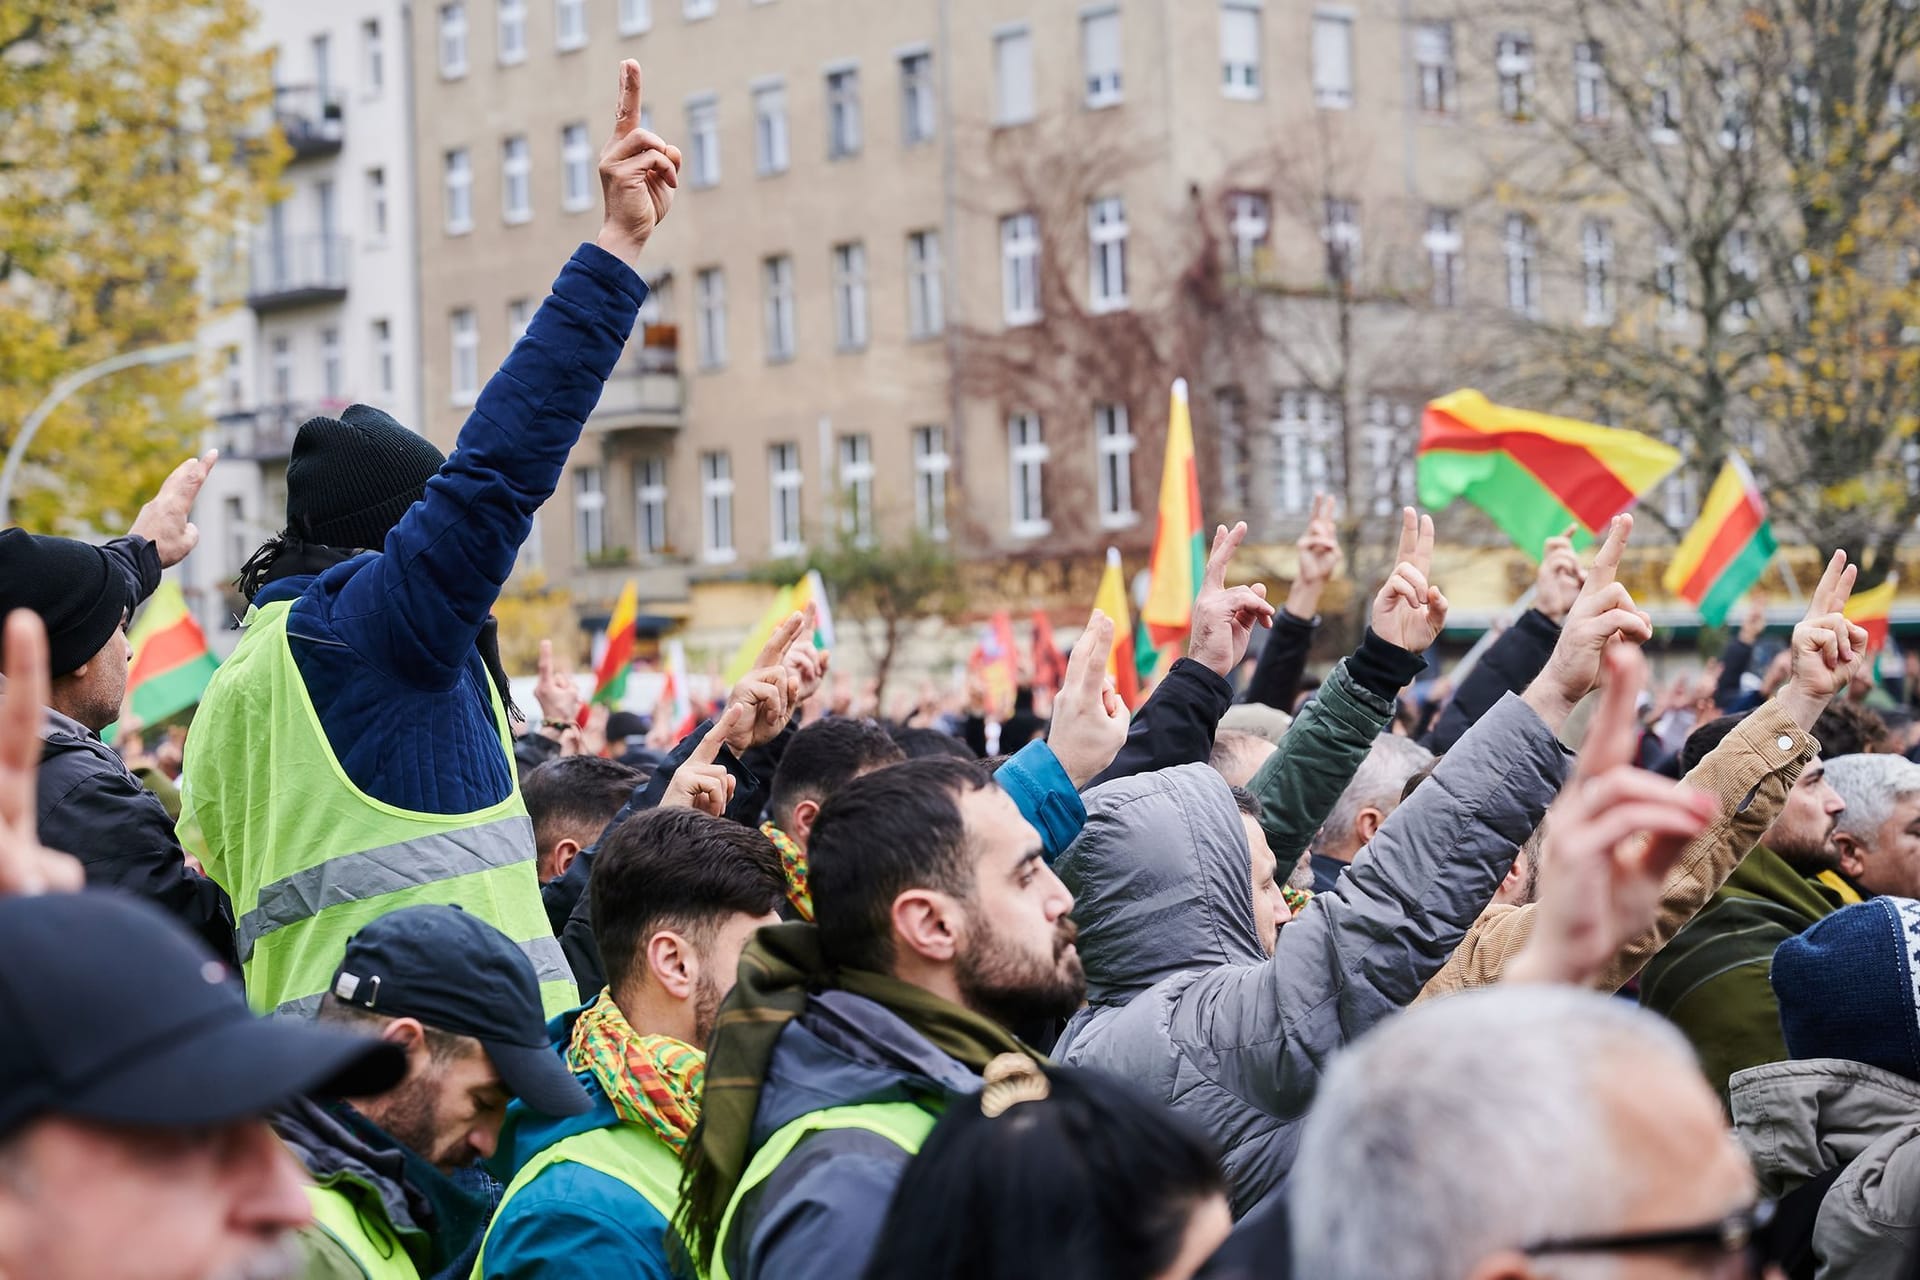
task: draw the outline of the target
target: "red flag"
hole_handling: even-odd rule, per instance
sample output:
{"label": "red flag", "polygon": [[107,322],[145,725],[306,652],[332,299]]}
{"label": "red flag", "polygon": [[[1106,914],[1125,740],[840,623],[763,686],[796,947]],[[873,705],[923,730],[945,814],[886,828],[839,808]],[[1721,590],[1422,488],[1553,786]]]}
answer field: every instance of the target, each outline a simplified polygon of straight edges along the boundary
{"label": "red flag", "polygon": [[1043,609],[1036,608],[1033,612],[1033,683],[1036,688],[1044,687],[1056,693],[1065,679],[1066,660],[1056,641],[1051,621]]}

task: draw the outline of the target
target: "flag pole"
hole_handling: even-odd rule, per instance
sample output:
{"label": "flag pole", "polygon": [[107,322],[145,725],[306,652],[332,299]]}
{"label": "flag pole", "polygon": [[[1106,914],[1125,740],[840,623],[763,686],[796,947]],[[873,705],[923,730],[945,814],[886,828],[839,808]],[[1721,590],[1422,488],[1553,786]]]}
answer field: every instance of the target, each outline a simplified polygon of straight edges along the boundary
{"label": "flag pole", "polygon": [[1787,589],[1789,597],[1796,607],[1803,603],[1802,594],[1782,548],[1776,550],[1774,562]]}
{"label": "flag pole", "polygon": [[[1445,676],[1453,682],[1453,687],[1456,693],[1460,684],[1500,633],[1504,630],[1489,625],[1466,653]],[[1517,622],[1531,605],[1536,593],[1536,588],[1530,585],[1514,605],[1509,627]]]}

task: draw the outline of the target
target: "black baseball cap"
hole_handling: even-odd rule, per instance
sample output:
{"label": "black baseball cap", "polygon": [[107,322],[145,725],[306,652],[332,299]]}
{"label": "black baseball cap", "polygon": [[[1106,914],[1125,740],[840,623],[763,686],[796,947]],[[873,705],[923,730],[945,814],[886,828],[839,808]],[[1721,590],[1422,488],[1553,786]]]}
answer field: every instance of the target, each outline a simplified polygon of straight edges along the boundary
{"label": "black baseball cap", "polygon": [[368,1097],[391,1088],[405,1075],[405,1056],[393,1045],[308,1023],[257,1017],[250,1011],[230,969],[175,920],[145,900],[99,888],[75,894],[0,898],[0,1139],[41,1115],[54,1114],[99,1122],[166,1128],[212,1125],[264,1115],[301,1094]]}
{"label": "black baseball cap", "polygon": [[529,1107],[555,1118],[582,1114],[591,1109],[591,1099],[548,1042],[538,976],[524,951],[501,931],[454,905],[422,905],[395,910],[365,926],[349,940],[331,992],[341,1002],[391,1017],[410,1017],[436,1030],[475,1038],[482,1044],[507,1089]]}

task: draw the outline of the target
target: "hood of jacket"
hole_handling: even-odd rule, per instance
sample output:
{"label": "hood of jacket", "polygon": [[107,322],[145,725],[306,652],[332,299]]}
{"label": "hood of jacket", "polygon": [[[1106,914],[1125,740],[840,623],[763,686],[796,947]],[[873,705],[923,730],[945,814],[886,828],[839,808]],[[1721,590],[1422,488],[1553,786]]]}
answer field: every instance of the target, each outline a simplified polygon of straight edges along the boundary
{"label": "hood of jacket", "polygon": [[1094,789],[1084,797],[1089,819],[1079,839],[1064,853],[1055,868],[1076,898],[1073,916],[1080,929],[1078,946],[1088,979],[1088,999],[1094,1006],[1123,1004],[1170,976],[1193,969],[1259,964],[1268,959],[1255,922],[1251,880],[1252,856],[1243,820],[1226,781],[1207,764],[1192,764],[1122,779]]}
{"label": "hood of jacket", "polygon": [[1730,1099],[1736,1132],[1751,1157],[1764,1192],[1776,1196],[1825,1171],[1854,1161],[1889,1137],[1920,1138],[1920,1083],[1864,1063],[1835,1059],[1811,1059],[1770,1064],[1737,1072],[1730,1081]]}
{"label": "hood of jacket", "polygon": [[1794,910],[1812,922],[1822,919],[1842,904],[1839,895],[1816,880],[1803,875],[1780,855],[1764,846],[1756,846],[1737,866],[1719,892],[1728,896],[1753,898],[1778,904]]}

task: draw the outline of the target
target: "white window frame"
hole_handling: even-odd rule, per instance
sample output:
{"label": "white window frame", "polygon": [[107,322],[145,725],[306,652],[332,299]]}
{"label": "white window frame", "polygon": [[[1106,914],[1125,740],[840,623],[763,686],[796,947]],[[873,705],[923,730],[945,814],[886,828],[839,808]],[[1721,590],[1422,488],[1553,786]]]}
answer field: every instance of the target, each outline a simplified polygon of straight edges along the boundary
{"label": "white window frame", "polygon": [[1096,315],[1128,309],[1129,304],[1127,268],[1128,229],[1124,201],[1119,195],[1093,198],[1088,205],[1089,251],[1089,307]]}
{"label": "white window frame", "polygon": [[367,248],[383,248],[387,243],[390,232],[390,211],[384,166],[372,166],[365,171],[364,178],[367,194],[368,223],[369,231]]}
{"label": "white window frame", "polygon": [[575,121],[563,126],[561,144],[562,187],[562,210],[572,214],[591,208],[593,201],[594,154],[586,122]]}
{"label": "white window frame", "polygon": [[617,0],[617,31],[622,37],[643,34],[652,28],[652,15],[651,0]]}
{"label": "white window frame", "polygon": [[1415,448],[1418,432],[1413,405],[1375,394],[1368,399],[1363,437],[1369,471],[1372,479],[1371,512],[1376,517],[1384,517],[1416,501]]}
{"label": "white window frame", "polygon": [[321,375],[322,398],[329,401],[342,400],[345,394],[345,377],[343,351],[340,329],[334,326],[327,326],[320,331]]}
{"label": "white window frame", "polygon": [[1315,107],[1325,110],[1344,110],[1352,107],[1355,96],[1355,16],[1351,10],[1319,7],[1313,14],[1311,39],[1312,73]]}
{"label": "white window frame", "polygon": [[605,485],[607,472],[603,465],[576,466],[573,473],[574,483],[575,550],[578,563],[586,565],[606,555],[608,548],[607,510]]}
{"label": "white window frame", "polygon": [[794,359],[796,343],[796,326],[793,258],[785,254],[770,256],[762,260],[762,277],[764,301],[764,338],[767,362],[777,363]]}
{"label": "white window frame", "polygon": [[274,335],[269,344],[269,387],[275,406],[286,406],[293,400],[295,365],[290,334]]}
{"label": "white window frame", "polygon": [[1003,297],[1003,321],[1009,328],[1037,323],[1041,317],[1040,276],[1040,256],[1042,249],[1038,226],[1038,215],[1029,210],[1003,216],[1000,220],[1000,233]]}
{"label": "white window frame", "polygon": [[718,9],[717,0],[683,0],[682,10],[684,18],[689,21],[703,20],[714,16]]}
{"label": "white window frame", "polygon": [[383,95],[385,80],[385,55],[384,34],[379,18],[368,18],[361,23],[361,35],[362,73],[364,81],[363,97],[371,99]]}
{"label": "white window frame", "polygon": [[719,266],[700,269],[696,274],[695,299],[696,335],[696,358],[699,369],[710,370],[724,368],[727,362],[727,308],[724,272]]}
{"label": "white window frame", "polygon": [[506,309],[509,353],[524,336],[531,321],[533,310],[531,299],[522,297],[509,300]]}
{"label": "white window frame", "polygon": [[477,315],[471,306],[453,309],[449,317],[452,358],[450,377],[452,403],[457,406],[469,406],[476,402],[480,388],[479,367],[479,337]]}
{"label": "white window frame", "polygon": [[500,66],[520,65],[527,59],[527,0],[498,0],[496,28],[497,36],[497,60]]}
{"label": "white window frame", "polygon": [[863,147],[863,123],[860,96],[860,77],[857,65],[843,64],[828,68],[824,78],[826,108],[827,156],[829,160],[849,159],[859,155]]}
{"label": "white window frame", "polygon": [[1575,43],[1573,53],[1575,118],[1577,123],[1592,125],[1606,123],[1610,116],[1610,97],[1604,62],[1605,50],[1599,41],[1583,40]]}
{"label": "white window frame", "polygon": [[1328,196],[1323,202],[1322,240],[1325,247],[1328,282],[1352,284],[1359,273],[1361,265],[1362,237],[1357,200]]}
{"label": "white window frame", "polygon": [[[1116,6],[1085,10],[1080,15],[1080,59],[1085,108],[1102,109],[1120,104],[1124,99],[1124,44],[1120,10]],[[1096,47],[1096,43],[1105,44],[1104,35],[1111,23],[1111,63],[1105,59],[1106,49]]]}
{"label": "white window frame", "polygon": [[1250,279],[1260,277],[1264,266],[1262,255],[1270,248],[1272,223],[1270,198],[1265,192],[1235,191],[1228,195],[1228,229],[1233,249],[1233,263],[1236,274]]}
{"label": "white window frame", "polygon": [[526,223],[532,219],[531,170],[530,148],[525,134],[508,136],[502,140],[501,162],[502,182],[502,214],[504,222],[511,226]]}
{"label": "white window frame", "polygon": [[707,563],[730,563],[738,558],[734,535],[734,485],[729,452],[720,450],[703,452],[699,459],[702,499],[702,559]]}
{"label": "white window frame", "polygon": [[586,0],[554,0],[556,51],[569,52],[584,48],[588,42],[588,29]]}
{"label": "white window frame", "polygon": [[1464,241],[1460,211],[1436,206],[1428,209],[1426,230],[1423,236],[1423,246],[1427,251],[1431,282],[1430,297],[1433,305],[1442,308],[1455,308],[1462,305],[1464,290]]}
{"label": "white window frame", "polygon": [[786,173],[791,165],[791,139],[786,89],[783,81],[776,79],[755,84],[752,93],[755,127],[755,159],[757,176],[766,177]]}
{"label": "white window frame", "polygon": [[664,554],[672,542],[667,522],[668,483],[665,458],[650,456],[638,460],[634,466],[636,514],[636,551],[643,556],[652,557]]}
{"label": "white window frame", "polygon": [[909,232],[906,239],[908,326],[910,340],[924,340],[939,336],[944,332],[943,265],[939,231],[932,229]]}
{"label": "white window frame", "polygon": [[696,188],[717,186],[721,178],[721,163],[718,121],[718,98],[714,93],[703,93],[689,98],[686,103],[687,173],[688,186]]}
{"label": "white window frame", "polygon": [[1041,419],[1037,413],[1023,412],[1010,415],[1007,422],[1009,468],[1010,530],[1013,537],[1027,539],[1047,536],[1051,531],[1051,523],[1045,514],[1045,467],[1050,458],[1050,451],[1045,439]]}
{"label": "white window frame", "polygon": [[471,232],[474,226],[472,200],[473,181],[471,155],[467,147],[449,149],[443,153],[443,189],[445,208],[445,232],[449,235],[463,235]]}
{"label": "white window frame", "polygon": [[372,382],[376,391],[382,394],[392,394],[395,384],[395,351],[391,319],[383,318],[372,319],[371,326],[372,339],[370,345],[373,375]]}
{"label": "white window frame", "polygon": [[1512,312],[1534,320],[1540,316],[1540,277],[1537,224],[1524,215],[1515,213],[1507,215],[1503,237],[1503,250],[1506,267],[1507,307]]}
{"label": "white window frame", "polygon": [[1583,321],[1588,326],[1601,327],[1613,322],[1615,311],[1614,240],[1610,223],[1605,219],[1589,217],[1583,221],[1581,233]]}
{"label": "white window frame", "polygon": [[1685,325],[1688,314],[1688,292],[1684,261],[1678,245],[1663,233],[1657,237],[1655,248],[1655,285],[1660,322],[1664,327],[1677,328]]}
{"label": "white window frame", "polygon": [[1100,526],[1104,529],[1126,528],[1138,523],[1139,513],[1134,503],[1132,467],[1137,441],[1131,429],[1127,405],[1117,404],[1097,404],[1094,409],[1093,422],[1096,450],[1096,492]]}
{"label": "white window frame", "polygon": [[994,125],[1003,127],[1030,123],[1035,117],[1035,75],[1031,29],[1023,24],[998,29],[993,33],[994,99]]}
{"label": "white window frame", "polygon": [[932,424],[915,427],[912,432],[916,527],[931,540],[942,543],[948,540],[947,508],[951,461],[944,425]]}
{"label": "white window frame", "polygon": [[1263,15],[1259,4],[1250,0],[1222,0],[1219,13],[1220,31],[1221,85],[1223,97],[1239,100],[1258,100],[1262,95],[1262,55]]}
{"label": "white window frame", "polygon": [[870,339],[867,274],[867,259],[864,242],[854,241],[835,245],[832,251],[832,292],[834,311],[836,349],[842,352],[864,351]]}
{"label": "white window frame", "polygon": [[1755,291],[1758,285],[1759,263],[1755,235],[1750,227],[1738,226],[1728,232],[1725,250],[1725,258],[1729,282],[1745,295],[1729,298],[1726,310],[1727,326],[1736,331],[1744,330],[1756,317],[1758,300]]}
{"label": "white window frame", "polygon": [[1420,110],[1427,115],[1449,117],[1458,113],[1458,73],[1452,24],[1444,21],[1430,21],[1417,24],[1412,35],[1417,82],[1417,99]]}
{"label": "white window frame", "polygon": [[838,476],[841,506],[841,527],[851,538],[856,547],[871,547],[875,541],[874,469],[871,434],[855,433],[840,436],[837,444]]}
{"label": "white window frame", "polygon": [[438,8],[437,47],[439,73],[443,79],[456,79],[466,76],[469,67],[468,48],[468,30],[465,0],[444,0]]}
{"label": "white window frame", "polygon": [[897,56],[901,85],[901,145],[909,147],[932,141],[937,134],[938,118],[932,52],[923,47],[900,51]]}
{"label": "white window frame", "polygon": [[1340,406],[1321,392],[1297,388],[1283,389],[1277,399],[1276,414],[1270,429],[1276,444],[1273,494],[1277,508],[1287,516],[1305,515],[1312,494],[1331,490],[1330,445],[1340,437],[1344,416]]}
{"label": "white window frame", "polygon": [[1534,53],[1535,47],[1530,31],[1505,31],[1496,36],[1495,67],[1498,85],[1498,98],[1501,117],[1509,123],[1528,123],[1537,119]]}
{"label": "white window frame", "polygon": [[1674,145],[1680,141],[1680,116],[1678,91],[1669,79],[1656,79],[1649,85],[1648,139],[1659,145]]}
{"label": "white window frame", "polygon": [[792,558],[805,554],[804,526],[802,502],[804,480],[798,442],[774,442],[768,446],[770,555],[779,558]]}

